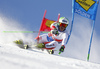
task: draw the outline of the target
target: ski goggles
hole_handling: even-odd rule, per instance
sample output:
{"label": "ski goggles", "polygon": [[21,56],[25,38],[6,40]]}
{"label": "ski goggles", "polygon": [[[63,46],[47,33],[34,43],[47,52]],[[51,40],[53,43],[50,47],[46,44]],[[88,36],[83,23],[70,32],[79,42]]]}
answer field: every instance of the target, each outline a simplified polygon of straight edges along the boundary
{"label": "ski goggles", "polygon": [[69,24],[60,23],[60,26],[67,27],[68,25]]}

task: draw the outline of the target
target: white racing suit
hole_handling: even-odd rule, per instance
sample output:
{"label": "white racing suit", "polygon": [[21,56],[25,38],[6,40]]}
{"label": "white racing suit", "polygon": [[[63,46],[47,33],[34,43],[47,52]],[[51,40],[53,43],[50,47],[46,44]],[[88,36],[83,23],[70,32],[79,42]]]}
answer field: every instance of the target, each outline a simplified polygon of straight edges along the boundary
{"label": "white racing suit", "polygon": [[47,42],[45,45],[45,46],[47,49],[51,49],[55,48],[58,44],[59,43],[61,43],[61,45],[65,46],[67,41],[68,35],[67,31],[65,29],[63,32],[59,31],[58,26],[59,25],[55,22],[56,23],[51,24],[50,29],[51,27],[51,32],[55,27],[58,31],[59,35],[51,34],[53,33],[44,34],[39,36],[39,43],[43,43]]}

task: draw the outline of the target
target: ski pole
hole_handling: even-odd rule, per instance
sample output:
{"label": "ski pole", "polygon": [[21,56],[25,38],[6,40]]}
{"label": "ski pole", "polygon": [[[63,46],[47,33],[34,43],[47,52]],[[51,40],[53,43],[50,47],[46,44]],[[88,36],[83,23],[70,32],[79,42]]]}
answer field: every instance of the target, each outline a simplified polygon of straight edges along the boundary
{"label": "ski pole", "polygon": [[59,56],[61,54],[61,50],[58,54]]}

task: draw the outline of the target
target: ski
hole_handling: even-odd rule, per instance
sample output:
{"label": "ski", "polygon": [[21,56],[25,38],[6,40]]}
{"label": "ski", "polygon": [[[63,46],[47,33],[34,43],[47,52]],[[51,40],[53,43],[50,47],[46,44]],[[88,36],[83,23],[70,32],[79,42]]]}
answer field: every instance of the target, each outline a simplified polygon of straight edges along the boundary
{"label": "ski", "polygon": [[25,43],[27,44],[23,43],[23,40],[15,40],[17,41],[13,41],[19,48],[26,49],[35,49],[43,51],[45,50],[43,49],[48,50],[46,51],[50,54],[54,54],[55,53],[53,52],[58,50],[47,49],[43,48],[46,46],[42,43],[36,44],[30,44],[29,46],[29,43]]}

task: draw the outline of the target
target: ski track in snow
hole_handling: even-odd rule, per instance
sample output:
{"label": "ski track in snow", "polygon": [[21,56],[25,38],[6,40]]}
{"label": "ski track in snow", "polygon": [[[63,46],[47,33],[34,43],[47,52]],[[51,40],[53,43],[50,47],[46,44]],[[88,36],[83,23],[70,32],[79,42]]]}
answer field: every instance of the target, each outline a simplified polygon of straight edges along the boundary
{"label": "ski track in snow", "polygon": [[0,69],[24,69],[22,68],[27,69],[100,69],[100,65],[98,64],[96,64],[88,62],[75,59],[67,58],[59,56],[47,54],[44,50],[44,52],[40,51],[33,49],[35,50],[27,50],[21,49],[16,46],[2,45],[0,45]]}

